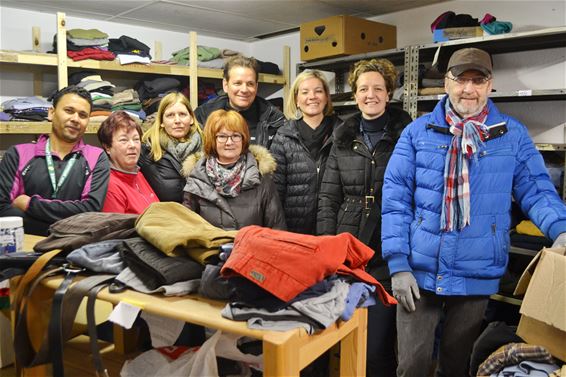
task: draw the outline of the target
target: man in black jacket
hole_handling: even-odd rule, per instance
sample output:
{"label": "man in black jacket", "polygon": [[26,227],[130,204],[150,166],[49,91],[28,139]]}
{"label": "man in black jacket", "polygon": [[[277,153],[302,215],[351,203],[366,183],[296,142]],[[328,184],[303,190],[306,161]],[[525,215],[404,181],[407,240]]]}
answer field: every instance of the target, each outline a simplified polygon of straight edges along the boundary
{"label": "man in black jacket", "polygon": [[213,99],[195,109],[195,114],[199,124],[204,127],[209,115],[214,111],[220,109],[238,111],[245,119],[248,124],[252,143],[262,145],[268,149],[278,128],[283,125],[285,118],[282,112],[263,98],[257,96],[259,67],[255,59],[237,55],[226,62],[223,71],[223,89],[226,94]]}

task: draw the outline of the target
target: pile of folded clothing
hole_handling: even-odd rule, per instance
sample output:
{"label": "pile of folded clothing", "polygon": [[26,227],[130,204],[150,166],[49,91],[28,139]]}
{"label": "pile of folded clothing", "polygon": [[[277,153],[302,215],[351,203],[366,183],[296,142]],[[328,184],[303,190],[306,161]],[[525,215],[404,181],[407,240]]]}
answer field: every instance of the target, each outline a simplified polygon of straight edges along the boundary
{"label": "pile of folded clothing", "polygon": [[495,16],[491,15],[490,13],[486,13],[480,21],[468,14],[457,14],[452,11],[445,11],[435,19],[431,25],[431,31],[433,32],[437,29],[472,27],[481,27],[483,31],[490,35],[509,33],[512,29],[512,23],[507,21],[498,21]]}
{"label": "pile of folded clothing", "polygon": [[109,50],[115,54],[122,65],[134,63],[150,64],[151,60],[150,49],[148,46],[136,39],[128,36],[123,35],[119,38],[109,40]]}
{"label": "pile of folded clothing", "polygon": [[41,97],[24,97],[20,98],[17,98],[3,102],[0,106],[2,107],[4,115],[2,115],[2,120],[19,121],[43,121],[47,120],[49,107],[51,109],[52,103]]}
{"label": "pile of folded clothing", "polygon": [[510,241],[512,246],[538,251],[545,247],[551,247],[553,242],[544,235],[530,220],[523,220],[516,226],[515,230],[510,233]]}
{"label": "pile of folded clothing", "polygon": [[142,108],[138,93],[133,89],[128,89],[114,94],[112,98],[112,112],[119,111],[121,110],[126,112],[135,120],[140,122],[146,119],[146,115]]}
{"label": "pile of folded clothing", "polygon": [[[197,58],[199,62],[203,62],[218,61],[221,67],[213,66],[208,66],[208,68],[221,68],[224,63],[224,57],[221,50],[215,47],[203,46],[199,45],[197,48]],[[187,47],[180,50],[173,52],[170,61],[180,65],[189,65],[190,48]]]}
{"label": "pile of folded clothing", "polygon": [[81,71],[73,74],[69,77],[69,83],[85,89],[90,93],[93,104],[90,120],[92,122],[100,122],[106,119],[111,114],[112,100],[115,85],[108,81],[103,80],[100,75],[93,71]]}
{"label": "pile of folded clothing", "polygon": [[178,91],[181,85],[181,82],[175,78],[171,77],[160,77],[150,80],[141,80],[133,87],[137,91],[144,110],[147,115],[152,114],[157,111],[160,102],[162,97],[171,92]]}
{"label": "pile of folded clothing", "polygon": [[[73,61],[79,61],[87,59],[100,60],[115,60],[115,55],[108,50],[109,39],[107,34],[97,29],[71,29],[67,31],[67,54]],[[54,51],[56,51],[56,36],[54,39]]]}

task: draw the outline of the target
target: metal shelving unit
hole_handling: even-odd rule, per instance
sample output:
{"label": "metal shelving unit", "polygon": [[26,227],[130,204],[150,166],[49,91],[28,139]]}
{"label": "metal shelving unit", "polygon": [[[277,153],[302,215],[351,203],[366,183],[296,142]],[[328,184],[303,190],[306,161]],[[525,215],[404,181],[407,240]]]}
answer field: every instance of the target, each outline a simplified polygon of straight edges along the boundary
{"label": "metal shelving unit", "polygon": [[[450,55],[457,49],[470,46],[481,48],[492,54],[496,54],[566,47],[566,26],[557,27],[525,32],[512,33],[448,41],[444,42],[408,46],[401,48],[320,60],[311,62],[299,63],[297,67],[297,73],[307,69],[316,69],[335,72],[339,84],[335,89],[338,94],[344,92],[343,76],[347,73],[354,62],[364,59],[379,58],[386,58],[390,60],[397,66],[404,66],[404,109],[410,113],[412,117],[417,117],[417,109],[419,104],[426,105],[439,100],[443,95],[418,96],[418,64],[431,63],[435,55],[439,55],[438,70],[444,71]],[[496,102],[535,101],[566,100],[566,88],[560,88],[540,90],[528,88],[511,92],[492,93],[490,97]],[[334,106],[351,105],[349,101],[336,102]]]}

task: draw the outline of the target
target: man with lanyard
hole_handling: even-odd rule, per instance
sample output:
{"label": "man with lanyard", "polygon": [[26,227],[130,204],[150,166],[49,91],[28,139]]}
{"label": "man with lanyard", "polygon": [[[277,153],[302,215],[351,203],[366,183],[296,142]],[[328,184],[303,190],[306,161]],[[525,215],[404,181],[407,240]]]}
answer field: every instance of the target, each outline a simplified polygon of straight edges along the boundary
{"label": "man with lanyard", "polygon": [[69,86],[58,91],[53,98],[53,106],[49,111],[49,118],[52,122],[52,132],[48,135],[41,135],[37,142],[16,145],[9,148],[0,163],[0,217],[9,216],[18,216],[24,218],[24,229],[26,234],[47,235],[49,225],[58,220],[83,212],[100,211],[103,205],[109,181],[109,164],[106,154],[99,148],[85,144],[83,138],[89,119],[92,103],[90,95],[85,89]]}
{"label": "man with lanyard", "polygon": [[437,376],[468,376],[468,356],[480,329],[489,297],[498,291],[499,280],[505,271],[508,259],[510,216],[512,197],[548,238],[555,240],[554,247],[566,245],[566,207],[551,182],[543,160],[529,136],[526,127],[517,120],[500,112],[488,97],[492,87],[492,62],[488,53],[475,47],[457,50],[450,58],[445,79],[446,96],[438,103],[432,113],[422,116],[407,126],[397,144],[386,170],[382,194],[382,251],[392,276],[392,290],[399,303],[397,310],[397,323],[399,360],[397,376],[424,376],[431,365],[437,324],[444,317],[439,346]]}
{"label": "man with lanyard", "polygon": [[204,127],[209,115],[214,111],[220,109],[238,111],[245,119],[249,128],[252,144],[259,144],[269,149],[272,140],[278,128],[282,126],[285,120],[283,113],[265,99],[257,96],[259,66],[255,59],[238,55],[227,61],[223,70],[223,89],[226,94],[213,99],[198,107],[195,111],[195,115],[199,124]]}

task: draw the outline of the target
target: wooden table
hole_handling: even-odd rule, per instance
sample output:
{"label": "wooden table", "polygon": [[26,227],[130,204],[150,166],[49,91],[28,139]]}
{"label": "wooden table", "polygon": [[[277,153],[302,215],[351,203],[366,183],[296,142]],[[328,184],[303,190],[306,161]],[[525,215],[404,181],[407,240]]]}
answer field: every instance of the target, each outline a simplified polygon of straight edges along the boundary
{"label": "wooden table", "polygon": [[[222,317],[220,313],[226,302],[211,300],[194,295],[179,297],[166,297],[160,294],[150,295],[131,290],[116,294],[104,289],[99,292],[97,299],[117,305],[122,300],[141,303],[144,311],[158,315],[262,340],[264,360],[264,376],[299,376],[299,372],[319,356],[340,342],[340,376],[364,376],[366,360],[367,309],[357,309],[351,319],[346,322],[339,321],[328,328],[314,335],[308,335],[303,328],[284,332],[256,330],[249,329],[244,322],[230,320]],[[62,278],[54,277],[44,280],[42,290],[38,290],[38,303],[57,288]],[[38,307],[31,310],[30,316],[37,316],[37,323],[45,322],[43,312]],[[26,249],[30,249],[40,238],[26,235],[24,244]],[[37,329],[30,327],[30,332],[39,331],[41,325]],[[38,375],[39,370],[35,367],[33,375]],[[36,323],[33,317],[27,323]]]}

